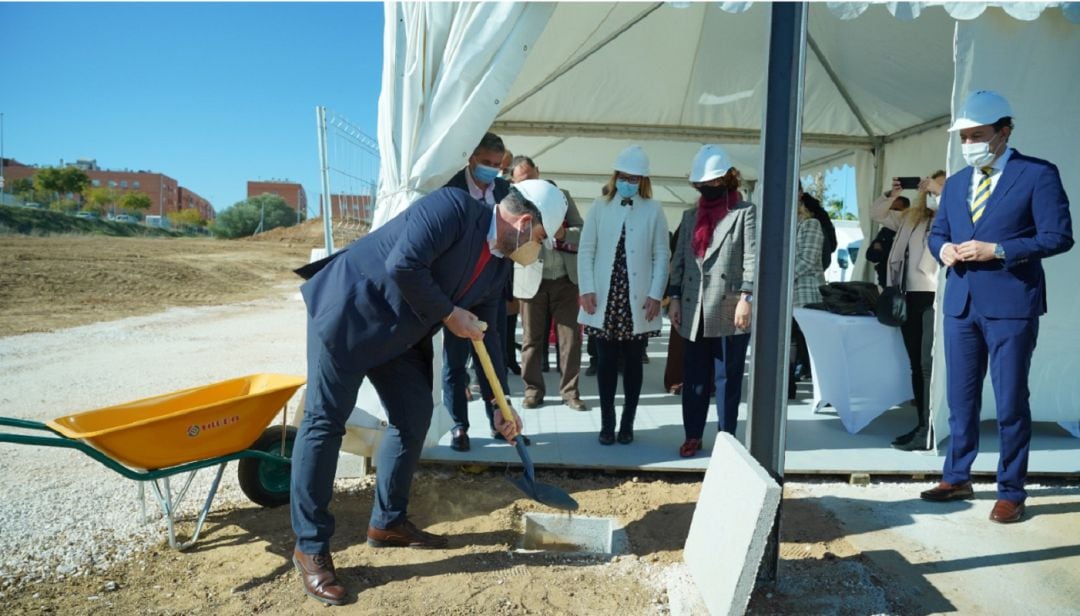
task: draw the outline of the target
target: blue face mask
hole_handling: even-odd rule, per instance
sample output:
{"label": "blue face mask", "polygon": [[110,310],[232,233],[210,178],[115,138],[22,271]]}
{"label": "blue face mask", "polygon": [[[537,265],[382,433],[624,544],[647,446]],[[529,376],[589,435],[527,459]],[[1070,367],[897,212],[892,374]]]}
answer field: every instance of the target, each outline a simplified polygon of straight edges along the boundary
{"label": "blue face mask", "polygon": [[489,184],[493,182],[495,178],[500,175],[500,169],[480,164],[479,163],[472,172],[473,178],[478,182],[485,184]]}
{"label": "blue face mask", "polygon": [[631,198],[638,194],[638,185],[624,180],[616,180],[615,184],[618,195],[622,198]]}

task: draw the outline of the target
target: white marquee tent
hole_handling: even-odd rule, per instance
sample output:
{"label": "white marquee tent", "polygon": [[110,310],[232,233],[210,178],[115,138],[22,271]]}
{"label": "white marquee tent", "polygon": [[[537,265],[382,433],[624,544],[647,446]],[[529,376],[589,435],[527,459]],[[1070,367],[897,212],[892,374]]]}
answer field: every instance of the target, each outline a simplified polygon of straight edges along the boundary
{"label": "white marquee tent", "polygon": [[[672,224],[694,198],[685,180],[690,160],[702,142],[723,143],[749,181],[758,179],[769,25],[768,3],[386,3],[384,66],[378,130],[381,164],[376,226],[403,210],[415,198],[438,187],[463,166],[484,130],[495,130],[514,153],[533,156],[545,177],[556,181],[586,207],[596,197],[617,152],[630,143],[640,143],[650,155],[654,185]],[[1071,136],[1079,133],[1080,3],[829,2],[810,5],[802,130],[801,175],[848,163],[854,166],[863,235],[872,235],[868,206],[890,176],[926,174],[940,167],[954,172],[963,164],[946,129],[954,110],[970,91],[987,88],[1001,91],[1014,106],[1016,130],[1011,143],[1020,150],[1058,163],[1069,195],[1080,199],[1080,159]],[[1042,320],[1040,344],[1032,369],[1032,405],[1038,419],[1070,422],[1080,419],[1079,389],[1070,378],[1080,371],[1080,296],[1069,274],[1080,271],[1080,249],[1048,261],[1050,313]],[[943,354],[936,350],[935,398],[940,436],[944,437]],[[988,380],[984,418],[995,416]],[[856,275],[868,279],[865,266]]]}

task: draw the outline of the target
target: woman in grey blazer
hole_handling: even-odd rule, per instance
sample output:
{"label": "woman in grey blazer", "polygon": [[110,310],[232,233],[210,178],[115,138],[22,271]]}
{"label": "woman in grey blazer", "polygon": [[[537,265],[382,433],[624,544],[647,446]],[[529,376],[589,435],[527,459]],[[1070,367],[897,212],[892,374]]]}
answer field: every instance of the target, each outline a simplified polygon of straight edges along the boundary
{"label": "woman in grey blazer", "polygon": [[695,157],[689,179],[701,195],[696,207],[684,213],[678,243],[674,251],[668,291],[670,297],[669,318],[685,340],[682,400],[685,441],[680,448],[681,457],[692,457],[701,449],[710,396],[709,369],[711,363],[714,369],[719,429],[735,434],[746,354],[748,348],[756,249],[756,222],[754,206],[739,197],[739,171],[732,167],[725,151],[717,145],[704,145]]}

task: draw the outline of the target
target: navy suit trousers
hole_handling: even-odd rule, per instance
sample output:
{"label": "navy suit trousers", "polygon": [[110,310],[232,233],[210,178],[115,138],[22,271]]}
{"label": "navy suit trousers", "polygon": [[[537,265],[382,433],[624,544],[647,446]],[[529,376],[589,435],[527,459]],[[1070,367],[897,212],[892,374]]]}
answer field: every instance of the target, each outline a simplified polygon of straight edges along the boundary
{"label": "navy suit trousers", "polygon": [[345,430],[345,423],[355,406],[358,390],[364,378],[370,379],[386,409],[389,425],[376,456],[376,489],[370,521],[371,526],[385,530],[405,520],[412,477],[418,463],[433,411],[432,394],[433,383],[431,339],[427,338],[397,357],[363,374],[350,371],[334,359],[308,320],[308,378],[304,415],[292,454],[291,485],[291,515],[298,548],[307,555],[328,552],[335,527],[334,517],[329,510],[340,447]]}
{"label": "navy suit trousers", "polygon": [[970,470],[979,449],[979,421],[982,403],[983,382],[989,365],[997,410],[997,420],[1000,443],[1000,458],[997,472],[998,498],[1018,502],[1024,501],[1027,495],[1024,487],[1027,471],[1031,433],[1028,378],[1032,355],[1035,349],[1038,331],[1038,318],[997,319],[981,316],[970,300],[961,316],[944,316],[945,353],[947,369],[947,395],[951,436],[944,468],[943,481],[954,484],[970,481]]}

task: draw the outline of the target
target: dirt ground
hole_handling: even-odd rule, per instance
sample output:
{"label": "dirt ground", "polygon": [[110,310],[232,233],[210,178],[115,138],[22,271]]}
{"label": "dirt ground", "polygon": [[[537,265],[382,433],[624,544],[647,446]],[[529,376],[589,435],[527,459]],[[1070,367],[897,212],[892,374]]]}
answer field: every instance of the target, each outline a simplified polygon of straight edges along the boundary
{"label": "dirt ground", "polygon": [[[427,466],[417,475],[409,514],[420,527],[450,536],[450,549],[434,551],[369,548],[363,540],[373,492],[371,478],[339,481],[333,508],[338,520],[334,560],[354,597],[345,614],[676,614],[666,590],[680,573],[681,553],[703,477],[695,474],[618,474],[599,472],[539,472],[540,479],[567,489],[581,503],[580,515],[612,517],[625,529],[629,551],[611,559],[554,553],[517,553],[522,514],[547,509],[523,498],[503,478],[501,469],[472,474],[456,468]],[[0,336],[45,331],[159,311],[167,307],[230,303],[278,293],[315,244],[298,236],[313,231],[309,227],[255,241],[81,237],[2,237],[0,248]],[[215,506],[201,540],[190,552],[175,553],[163,542],[118,567],[105,571],[22,584],[0,580],[0,602],[4,613],[115,614],[183,614],[322,613],[323,606],[304,596],[290,562],[292,541],[287,508],[267,510],[251,505]],[[759,587],[751,600],[750,613],[768,614],[906,612],[905,606],[888,599],[885,609],[868,610],[854,598],[869,591],[891,597],[889,576],[875,570],[844,539],[822,529],[836,526],[830,514],[789,486],[784,506],[780,574],[804,584]],[[852,566],[863,577],[853,587]]]}

